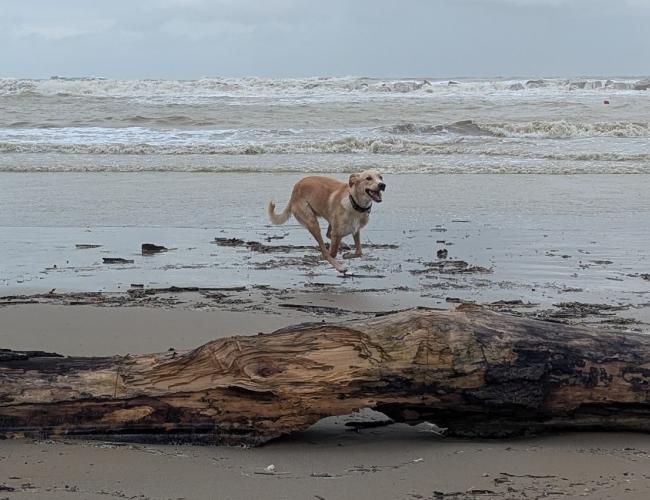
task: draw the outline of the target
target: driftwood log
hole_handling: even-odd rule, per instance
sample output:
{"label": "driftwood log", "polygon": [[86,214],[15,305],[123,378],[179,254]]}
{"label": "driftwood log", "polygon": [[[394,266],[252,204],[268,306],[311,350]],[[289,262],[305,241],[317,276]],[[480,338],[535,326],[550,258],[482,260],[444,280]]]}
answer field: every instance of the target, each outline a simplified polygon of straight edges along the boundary
{"label": "driftwood log", "polygon": [[462,306],[455,311],[411,310],[366,320],[332,324],[305,324],[262,335],[218,339],[191,351],[95,358],[58,357],[40,353],[0,352],[0,436],[57,436],[74,435],[133,440],[183,441],[254,445],[307,427],[325,417],[346,414],[361,408],[374,408],[398,422],[413,424],[428,421],[448,429],[448,434],[457,436],[498,437],[559,430],[650,430],[650,336],[609,332],[494,313],[475,307]]}

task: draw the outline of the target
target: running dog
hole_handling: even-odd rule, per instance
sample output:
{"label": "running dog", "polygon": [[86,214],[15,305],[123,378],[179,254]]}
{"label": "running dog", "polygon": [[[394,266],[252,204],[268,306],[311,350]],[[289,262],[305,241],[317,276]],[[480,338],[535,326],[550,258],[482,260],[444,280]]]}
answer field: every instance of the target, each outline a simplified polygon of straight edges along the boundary
{"label": "running dog", "polygon": [[[355,252],[347,257],[353,258],[362,256],[360,230],[368,223],[372,202],[382,202],[382,193],[386,188],[382,175],[374,169],[351,175],[347,184],[328,177],[318,176],[305,177],[295,184],[290,200],[283,212],[275,214],[275,201],[269,201],[268,214],[272,223],[277,225],[285,223],[291,215],[310,232],[317,242],[323,257],[339,272],[345,273],[347,268],[335,259],[342,239],[352,233],[355,244]],[[323,240],[318,220],[319,217],[325,219],[329,224],[326,236],[331,239],[329,252]]]}

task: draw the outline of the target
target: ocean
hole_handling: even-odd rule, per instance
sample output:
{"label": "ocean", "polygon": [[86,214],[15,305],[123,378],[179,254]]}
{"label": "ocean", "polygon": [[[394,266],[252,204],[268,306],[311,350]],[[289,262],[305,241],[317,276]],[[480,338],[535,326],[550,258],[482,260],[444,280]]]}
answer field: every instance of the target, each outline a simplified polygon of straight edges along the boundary
{"label": "ocean", "polygon": [[650,173],[650,102],[647,79],[610,77],[571,79],[516,78],[500,79],[380,79],[359,77],[288,79],[241,78],[211,78],[183,81],[52,77],[41,80],[0,79],[0,171],[74,171],[301,172],[346,172],[374,166],[388,173],[529,173],[552,174],[602,173]]}

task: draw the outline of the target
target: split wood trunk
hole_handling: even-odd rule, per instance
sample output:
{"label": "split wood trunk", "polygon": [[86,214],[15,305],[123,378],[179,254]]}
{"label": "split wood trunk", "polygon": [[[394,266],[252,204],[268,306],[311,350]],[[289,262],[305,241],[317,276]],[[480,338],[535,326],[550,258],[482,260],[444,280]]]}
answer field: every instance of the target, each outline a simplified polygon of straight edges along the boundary
{"label": "split wood trunk", "polygon": [[57,357],[39,353],[0,352],[0,436],[55,436],[74,435],[133,440],[185,441],[253,445],[309,426],[324,417],[347,414],[361,408],[374,408],[396,421],[412,424],[428,421],[447,429],[450,436],[497,437],[560,430],[650,430],[650,337],[576,327],[494,313],[475,307],[462,307],[454,311],[412,310],[361,321],[299,325],[263,335],[218,339],[191,351],[95,358]]}

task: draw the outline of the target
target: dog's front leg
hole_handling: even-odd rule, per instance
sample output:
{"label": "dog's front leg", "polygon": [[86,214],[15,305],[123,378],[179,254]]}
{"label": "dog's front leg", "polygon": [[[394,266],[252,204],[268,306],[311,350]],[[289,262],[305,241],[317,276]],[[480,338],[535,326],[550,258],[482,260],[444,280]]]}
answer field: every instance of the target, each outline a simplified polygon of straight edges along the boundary
{"label": "dog's front leg", "polygon": [[355,246],[355,252],[353,253],[347,252],[343,257],[347,259],[353,258],[357,258],[362,256],[362,252],[360,235],[360,231],[356,231],[358,232],[353,233],[353,235]]}

